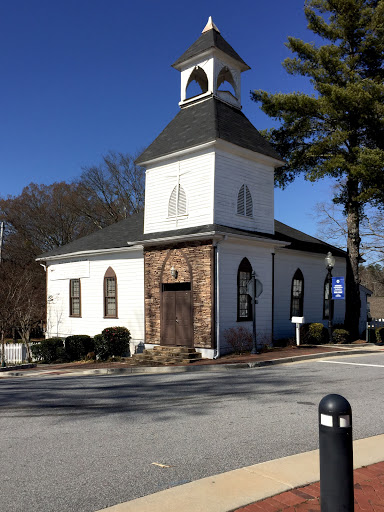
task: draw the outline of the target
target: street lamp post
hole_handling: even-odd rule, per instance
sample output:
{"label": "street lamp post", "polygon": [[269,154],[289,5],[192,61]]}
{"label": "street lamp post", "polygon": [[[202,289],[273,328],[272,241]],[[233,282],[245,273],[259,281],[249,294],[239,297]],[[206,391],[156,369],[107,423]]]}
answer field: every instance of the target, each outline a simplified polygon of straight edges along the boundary
{"label": "street lamp post", "polygon": [[333,343],[332,328],[333,315],[332,292],[332,270],[335,264],[335,259],[331,252],[328,252],[325,258],[325,264],[328,272],[327,276],[328,292],[328,325],[329,343]]}

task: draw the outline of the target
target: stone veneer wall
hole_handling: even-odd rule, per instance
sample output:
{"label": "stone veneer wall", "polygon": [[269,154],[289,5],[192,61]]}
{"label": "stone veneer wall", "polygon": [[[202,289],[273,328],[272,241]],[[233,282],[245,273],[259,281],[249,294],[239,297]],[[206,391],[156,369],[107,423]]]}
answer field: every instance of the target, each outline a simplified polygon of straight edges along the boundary
{"label": "stone veneer wall", "polygon": [[[145,343],[160,344],[160,332],[161,313],[160,309],[161,299],[161,283],[191,282],[193,297],[193,327],[194,347],[207,348],[214,348],[213,312],[213,250],[212,241],[181,243],[171,247],[165,246],[147,247],[144,252],[144,261],[145,311]],[[170,271],[172,266],[179,272],[176,279],[172,278]]]}

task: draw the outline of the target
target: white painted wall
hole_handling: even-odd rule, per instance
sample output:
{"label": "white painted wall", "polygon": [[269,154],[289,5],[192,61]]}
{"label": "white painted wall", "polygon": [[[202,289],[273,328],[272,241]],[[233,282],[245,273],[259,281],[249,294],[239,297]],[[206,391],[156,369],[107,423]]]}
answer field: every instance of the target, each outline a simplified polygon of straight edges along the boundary
{"label": "white painted wall", "polygon": [[246,322],[237,322],[237,274],[240,263],[244,257],[248,258],[259,279],[263,285],[263,292],[256,307],[256,326],[259,344],[264,344],[270,342],[271,332],[272,327],[271,323],[272,279],[271,280],[272,259],[271,252],[273,251],[272,247],[265,246],[239,239],[229,239],[219,243],[219,276],[220,280],[219,299],[220,343],[221,350],[224,354],[228,349],[225,342],[225,330],[229,328],[242,326],[248,328],[252,333],[252,321]]}
{"label": "white painted wall", "polygon": [[[53,263],[48,262],[47,271],[47,293],[48,297],[47,326],[47,337],[57,336],[64,337],[75,334],[86,334],[92,336],[101,332],[105,327],[124,326],[131,330],[132,342],[137,343],[144,340],[144,263],[142,249],[118,254],[93,256],[86,260],[80,261],[66,259]],[[109,266],[114,269],[117,279],[118,305],[118,319],[104,318],[103,301],[103,285],[104,275]],[[81,318],[69,317],[69,279],[80,278],[81,286]]]}
{"label": "white painted wall", "polygon": [[[243,229],[260,231],[267,233],[274,233],[274,168],[218,149],[216,153],[215,178],[215,202],[214,223]],[[251,193],[253,202],[253,218],[237,215],[237,206],[238,192],[243,184],[247,185]]]}
{"label": "white painted wall", "polygon": [[[304,315],[306,323],[319,322],[327,326],[328,320],[323,320],[323,298],[324,282],[327,275],[327,271],[324,264],[324,259],[325,255],[307,253],[285,249],[276,250],[275,263],[275,311],[274,334],[276,339],[290,337],[294,337],[294,331],[295,327],[290,320],[290,309],[291,287],[292,279],[294,274],[299,267],[302,272],[304,277]],[[341,300],[335,300],[334,315],[334,323],[344,323],[345,301]],[[335,276],[345,276],[345,260],[342,258],[336,258],[336,263],[332,273]]]}
{"label": "white painted wall", "polygon": [[[155,166],[148,166],[146,173],[144,233],[149,233],[179,229],[213,223],[213,187],[214,165],[215,158],[213,148],[190,153],[177,159],[173,158]],[[187,215],[175,217],[168,217],[168,209],[169,199],[174,188],[178,184],[178,179],[186,194],[187,200]]]}

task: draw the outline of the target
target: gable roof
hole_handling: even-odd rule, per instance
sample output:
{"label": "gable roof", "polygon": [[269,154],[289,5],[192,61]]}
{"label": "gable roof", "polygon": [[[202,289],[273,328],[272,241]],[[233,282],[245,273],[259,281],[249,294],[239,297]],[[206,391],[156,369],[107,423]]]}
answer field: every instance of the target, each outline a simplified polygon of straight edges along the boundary
{"label": "gable roof", "polygon": [[65,245],[54,249],[39,256],[38,259],[43,260],[48,257],[63,255],[86,251],[93,251],[127,247],[127,241],[142,235],[143,231],[143,212],[132,215],[125,219],[89,234]]}
{"label": "gable roof", "polygon": [[170,155],[175,152],[191,148],[209,142],[221,139],[254,152],[274,158],[282,162],[282,158],[258,131],[239,109],[226,103],[212,96],[207,99],[183,107],[174,118],[159,135],[135,161],[139,164],[163,156]]}
{"label": "gable roof", "polygon": [[130,245],[143,243],[158,239],[173,238],[207,233],[207,239],[212,238],[213,233],[219,234],[221,233],[246,236],[260,240],[271,241],[284,241],[289,244],[287,249],[324,254],[331,250],[335,256],[346,257],[346,253],[342,250],[275,220],[275,234],[269,234],[261,232],[251,231],[215,224],[151,233],[143,234],[143,213],[133,214],[128,218],[60,247],[39,256],[38,260],[44,260],[55,256],[66,255],[81,252],[95,251],[118,248],[126,248]]}
{"label": "gable roof", "polygon": [[247,70],[251,69],[237,53],[221,35],[218,31],[213,28],[203,33],[172,65],[175,69],[179,69],[181,64],[187,61],[191,58],[208,50],[211,48],[217,48],[239,62],[242,66],[242,70]]}

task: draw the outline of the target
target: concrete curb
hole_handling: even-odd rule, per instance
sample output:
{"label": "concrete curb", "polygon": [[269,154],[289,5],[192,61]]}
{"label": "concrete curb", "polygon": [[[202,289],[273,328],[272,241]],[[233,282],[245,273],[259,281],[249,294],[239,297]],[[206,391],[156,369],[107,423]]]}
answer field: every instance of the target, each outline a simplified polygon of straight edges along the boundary
{"label": "concrete curb", "polygon": [[[104,509],[103,512],[224,512],[228,512],[257,501],[262,500],[288,490],[315,482],[319,480],[319,450],[312,451],[262,463],[195,481],[150,495]],[[384,461],[384,434],[360,440],[354,441],[354,469]]]}
{"label": "concrete curb", "polygon": [[57,376],[72,376],[113,375],[153,374],[168,373],[181,373],[202,371],[203,372],[213,372],[236,369],[247,369],[293,363],[308,360],[332,357],[373,353],[383,351],[383,349],[377,349],[373,346],[364,348],[345,348],[331,352],[327,352],[297,356],[262,361],[206,365],[142,367],[113,368],[87,369],[89,370],[58,369],[53,369],[29,372],[8,371],[4,376],[0,375],[0,379],[3,377],[18,377]]}

